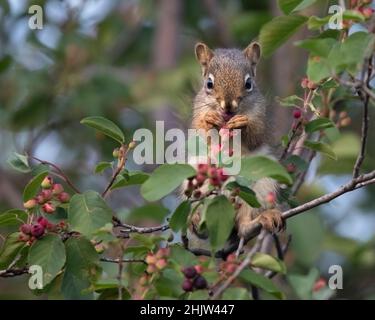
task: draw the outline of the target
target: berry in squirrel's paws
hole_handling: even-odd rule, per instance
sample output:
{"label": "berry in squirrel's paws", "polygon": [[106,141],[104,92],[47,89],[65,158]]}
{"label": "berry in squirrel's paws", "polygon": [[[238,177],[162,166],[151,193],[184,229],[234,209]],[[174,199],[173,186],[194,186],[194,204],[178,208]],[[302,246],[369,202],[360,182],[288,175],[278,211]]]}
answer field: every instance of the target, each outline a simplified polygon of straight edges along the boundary
{"label": "berry in squirrel's paws", "polygon": [[222,116],[223,116],[224,121],[227,122],[234,116],[234,113],[229,113],[231,112],[227,113],[229,112],[224,112]]}

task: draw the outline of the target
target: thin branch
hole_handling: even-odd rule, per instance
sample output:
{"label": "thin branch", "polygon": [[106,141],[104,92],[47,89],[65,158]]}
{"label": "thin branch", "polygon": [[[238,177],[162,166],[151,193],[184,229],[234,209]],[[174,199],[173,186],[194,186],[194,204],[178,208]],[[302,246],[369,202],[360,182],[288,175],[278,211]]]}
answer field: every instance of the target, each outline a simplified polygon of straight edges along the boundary
{"label": "thin branch", "polygon": [[[365,158],[367,139],[368,138],[369,116],[368,108],[369,102],[369,95],[365,92],[364,96],[359,92],[361,98],[363,102],[363,115],[362,119],[361,138],[361,148],[355,163],[353,173],[354,178],[358,177],[361,166]],[[365,84],[366,82],[366,87],[369,87],[370,78],[372,70],[372,57],[369,57],[367,64],[367,70],[362,73],[364,78],[366,73]]]}
{"label": "thin branch", "polygon": [[127,158],[126,157],[129,150],[128,146],[122,145],[119,150],[119,158],[117,167],[111,178],[111,179],[105,189],[102,193],[102,197],[104,198],[108,193],[113,185],[116,179],[121,172],[125,166]]}
{"label": "thin branch", "polygon": [[81,193],[78,188],[76,188],[69,178],[63,171],[62,169],[61,169],[56,165],[48,161],[42,160],[36,157],[32,156],[29,157],[39,162],[42,164],[48,165],[55,169],[61,178],[77,193]]}
{"label": "thin branch", "polygon": [[148,233],[159,232],[157,231],[163,232],[169,229],[170,228],[168,224],[152,227],[139,227],[123,223],[121,223],[117,225],[114,226],[117,226],[125,228],[125,229],[120,230],[120,232],[125,233],[142,233],[140,234]]}
{"label": "thin branch", "polygon": [[17,268],[4,270],[0,270],[0,277],[6,278],[13,277],[14,277],[28,273],[28,268],[24,267],[26,268]]}
{"label": "thin branch", "polygon": [[146,264],[145,260],[141,259],[123,259],[121,260],[117,258],[118,259],[114,259],[104,257],[99,260],[103,262],[116,263],[142,263]]}

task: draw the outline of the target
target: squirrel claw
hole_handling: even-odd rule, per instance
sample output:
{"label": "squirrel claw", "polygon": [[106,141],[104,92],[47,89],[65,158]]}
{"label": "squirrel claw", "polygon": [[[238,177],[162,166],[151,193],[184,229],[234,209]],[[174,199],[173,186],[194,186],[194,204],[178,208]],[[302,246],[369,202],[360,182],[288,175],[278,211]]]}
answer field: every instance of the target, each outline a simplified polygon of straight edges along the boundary
{"label": "squirrel claw", "polygon": [[286,226],[285,222],[282,217],[280,211],[275,209],[271,209],[273,210],[268,210],[261,213],[256,219],[263,227],[265,229],[271,233],[275,234],[284,230]]}
{"label": "squirrel claw", "polygon": [[221,127],[223,123],[223,119],[220,113],[219,113],[215,111],[209,111],[205,114],[205,118],[206,123],[212,126]]}
{"label": "squirrel claw", "polygon": [[227,122],[227,126],[229,129],[233,129],[245,127],[248,125],[249,121],[249,120],[248,116],[244,115],[237,115],[233,117]]}

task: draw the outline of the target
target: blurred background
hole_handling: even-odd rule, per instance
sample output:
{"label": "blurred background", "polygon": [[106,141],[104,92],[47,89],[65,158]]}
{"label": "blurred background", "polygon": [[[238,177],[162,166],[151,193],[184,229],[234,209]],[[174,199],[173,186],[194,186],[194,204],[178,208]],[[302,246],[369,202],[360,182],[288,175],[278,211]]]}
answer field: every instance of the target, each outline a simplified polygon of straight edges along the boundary
{"label": "blurred background", "polygon": [[[112,161],[113,142],[80,125],[78,121],[87,116],[99,115],[109,118],[123,128],[129,142],[135,129],[144,127],[153,130],[156,120],[165,120],[167,128],[189,128],[193,95],[200,85],[200,69],[194,58],[194,43],[201,40],[213,47],[244,47],[257,36],[262,26],[273,17],[281,14],[276,1],[164,0],[65,0],[28,1],[24,0],[0,0],[0,212],[22,207],[22,189],[31,176],[13,172],[7,161],[13,152],[26,153],[59,164],[80,188],[102,190],[111,174],[93,175],[93,169],[98,161]],[[328,269],[330,265],[339,264],[344,268],[344,289],[336,292],[335,298],[375,299],[375,186],[349,193],[330,203],[288,221],[288,233],[293,234],[292,246],[286,260],[290,271],[296,274],[305,275],[318,270],[323,277],[329,278]],[[271,57],[262,61],[258,70],[258,83],[270,104],[270,116],[274,120],[275,147],[282,135],[288,132],[293,119],[292,110],[278,106],[275,102],[275,96],[284,97],[301,91],[300,82],[305,73],[307,53],[293,45],[294,41],[307,36],[310,31],[302,29]],[[316,158],[312,164],[305,185],[298,194],[298,200],[302,202],[333,190],[349,179],[359,144],[361,107],[354,102],[344,103],[341,107],[346,109],[352,119],[352,125],[344,129],[341,136],[333,145],[340,161]],[[161,204],[146,205],[137,192],[137,186],[113,192],[109,198],[112,207],[130,223],[142,225],[161,222],[167,213],[176,207],[178,200],[175,196],[166,197]],[[0,298],[35,298],[29,290],[24,277],[6,279],[0,278]],[[28,26],[29,17],[28,9],[33,3],[43,6],[43,30],[31,30]],[[374,128],[370,128],[368,155],[365,167],[375,167]],[[305,14],[325,14],[327,1],[308,9]],[[0,245],[10,230],[3,228],[0,232]],[[129,160],[128,170],[139,169]],[[290,289],[289,297],[297,297],[296,292]],[[374,115],[373,105],[370,111]]]}

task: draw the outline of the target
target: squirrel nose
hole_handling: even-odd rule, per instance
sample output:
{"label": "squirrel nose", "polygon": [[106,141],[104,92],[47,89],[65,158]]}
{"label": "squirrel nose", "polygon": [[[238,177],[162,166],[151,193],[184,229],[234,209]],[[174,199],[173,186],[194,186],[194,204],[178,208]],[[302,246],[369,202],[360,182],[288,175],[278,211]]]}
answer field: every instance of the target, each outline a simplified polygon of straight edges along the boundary
{"label": "squirrel nose", "polygon": [[224,111],[228,112],[232,112],[238,108],[239,99],[238,101],[237,99],[227,100],[224,99],[220,101],[220,106]]}

